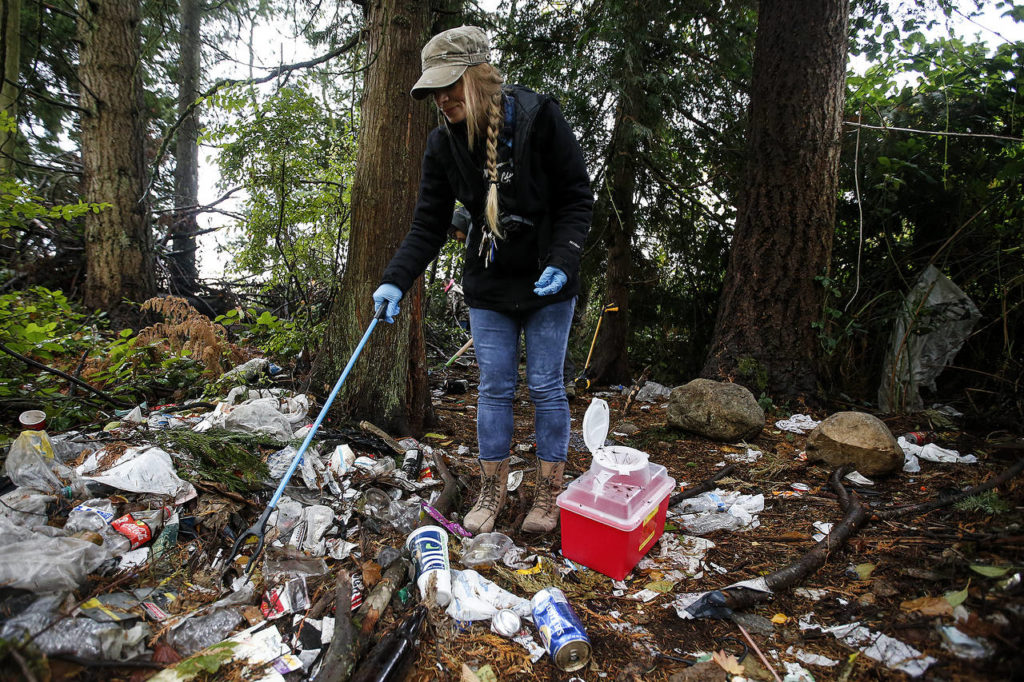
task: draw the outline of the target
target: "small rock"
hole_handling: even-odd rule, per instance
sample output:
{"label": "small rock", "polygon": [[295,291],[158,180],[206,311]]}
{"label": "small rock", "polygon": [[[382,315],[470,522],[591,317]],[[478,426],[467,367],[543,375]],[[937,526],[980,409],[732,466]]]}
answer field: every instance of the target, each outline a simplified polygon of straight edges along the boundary
{"label": "small rock", "polygon": [[630,422],[623,421],[616,425],[611,431],[624,434],[627,436],[631,436],[640,431],[640,428],[634,424]]}
{"label": "small rock", "polygon": [[867,476],[887,474],[902,469],[905,455],[890,431],[881,420],[867,413],[847,411],[831,415],[809,434],[805,448],[808,461],[824,461],[832,468],[849,465],[862,474]]}

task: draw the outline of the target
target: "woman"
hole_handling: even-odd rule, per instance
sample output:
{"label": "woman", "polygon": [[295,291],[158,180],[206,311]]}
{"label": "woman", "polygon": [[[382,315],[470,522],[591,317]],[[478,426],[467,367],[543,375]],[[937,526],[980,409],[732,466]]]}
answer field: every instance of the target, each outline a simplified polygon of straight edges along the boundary
{"label": "woman", "polygon": [[561,372],[578,286],[579,259],[591,219],[593,196],[580,147],[554,99],[517,86],[502,86],[502,76],[490,63],[487,36],[481,28],[465,26],[435,35],[422,50],[422,74],[410,93],[416,99],[432,96],[445,121],[430,133],[422,165],[421,183],[411,229],[384,272],[381,285],[373,295],[375,307],[386,303],[389,323],[399,311],[398,301],[441,250],[457,198],[473,217],[466,240],[463,286],[480,372],[477,424],[481,486],[479,498],[462,523],[473,533],[490,532],[505,502],[520,335],[525,337],[529,393],[535,409],[538,467],[536,494],[522,530],[530,532],[550,532],[559,520],[555,498],[561,489],[571,421]]}

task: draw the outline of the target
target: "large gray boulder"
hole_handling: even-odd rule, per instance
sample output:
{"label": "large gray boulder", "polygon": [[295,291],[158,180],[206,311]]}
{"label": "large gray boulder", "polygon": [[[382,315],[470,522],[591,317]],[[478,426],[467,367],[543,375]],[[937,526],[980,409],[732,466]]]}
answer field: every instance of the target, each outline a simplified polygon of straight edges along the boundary
{"label": "large gray boulder", "polygon": [[672,390],[667,411],[668,425],[692,432],[710,439],[727,442],[756,438],[764,426],[765,414],[751,392],[738,384],[701,379],[695,379]]}
{"label": "large gray boulder", "polygon": [[823,461],[833,468],[848,464],[865,476],[887,474],[900,469],[904,461],[904,455],[895,438],[883,422],[872,415],[860,412],[847,411],[833,414],[820,423],[809,435],[805,448],[808,461]]}

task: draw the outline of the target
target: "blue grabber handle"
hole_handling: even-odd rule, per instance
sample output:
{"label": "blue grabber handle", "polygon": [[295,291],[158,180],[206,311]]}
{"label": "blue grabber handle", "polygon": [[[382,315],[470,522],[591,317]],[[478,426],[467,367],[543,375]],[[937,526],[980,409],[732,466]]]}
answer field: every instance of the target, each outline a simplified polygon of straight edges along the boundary
{"label": "blue grabber handle", "polygon": [[378,322],[384,318],[387,306],[387,302],[378,308],[370,324],[332,390],[324,405],[296,454],[269,503],[266,515],[276,507],[287,484],[302,460],[303,456],[314,437],[334,400]]}

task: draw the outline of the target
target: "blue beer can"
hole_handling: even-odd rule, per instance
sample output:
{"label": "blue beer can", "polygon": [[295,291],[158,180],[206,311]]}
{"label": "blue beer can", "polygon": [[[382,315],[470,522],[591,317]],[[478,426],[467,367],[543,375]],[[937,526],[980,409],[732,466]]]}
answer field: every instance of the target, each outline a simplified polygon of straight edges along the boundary
{"label": "blue beer can", "polygon": [[583,626],[562,591],[554,586],[540,590],[531,600],[534,621],[544,645],[556,667],[566,672],[571,672],[581,669],[588,663],[591,653],[591,646]]}

